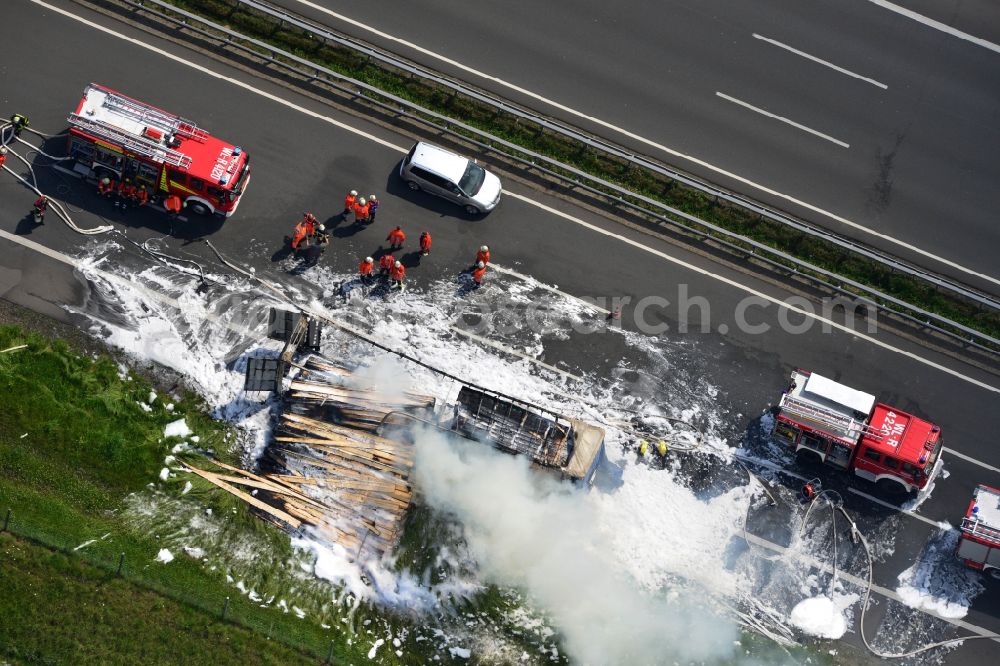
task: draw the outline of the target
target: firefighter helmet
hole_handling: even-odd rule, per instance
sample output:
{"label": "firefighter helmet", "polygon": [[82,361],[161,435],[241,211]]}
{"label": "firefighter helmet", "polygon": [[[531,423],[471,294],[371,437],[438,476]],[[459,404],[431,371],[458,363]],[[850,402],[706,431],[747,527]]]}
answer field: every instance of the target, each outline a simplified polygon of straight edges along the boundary
{"label": "firefighter helmet", "polygon": [[477,267],[479,268],[483,268],[485,267],[485,263],[482,261],[478,261],[477,263]]}
{"label": "firefighter helmet", "polygon": [[369,197],[369,201],[371,201],[373,202],[378,200],[375,194],[371,194]]}
{"label": "firefighter helmet", "polygon": [[318,227],[318,231],[322,232],[325,231],[325,225],[321,224]]}
{"label": "firefighter helmet", "polygon": [[400,268],[402,266],[401,262],[397,260],[398,261],[395,261],[394,265],[396,268]]}
{"label": "firefighter helmet", "polygon": [[373,263],[373,258],[370,256],[369,256],[365,258],[365,262],[368,263]]}
{"label": "firefighter helmet", "polygon": [[363,206],[366,205],[367,202],[365,198],[364,197],[360,197],[357,201],[359,205]]}
{"label": "firefighter helmet", "polygon": [[352,189],[349,194],[353,197],[357,197],[358,193],[357,191]]}
{"label": "firefighter helmet", "polygon": [[488,246],[484,245],[481,245],[479,249],[480,252],[488,252],[489,250]]}
{"label": "firefighter helmet", "polygon": [[7,147],[5,146],[0,146],[0,155],[6,155],[8,151]]}

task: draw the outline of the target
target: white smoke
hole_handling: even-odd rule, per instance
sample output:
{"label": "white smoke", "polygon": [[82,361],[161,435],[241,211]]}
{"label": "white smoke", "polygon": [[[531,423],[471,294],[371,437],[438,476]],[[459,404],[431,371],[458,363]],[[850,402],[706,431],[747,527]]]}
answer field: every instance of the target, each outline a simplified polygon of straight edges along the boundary
{"label": "white smoke", "polygon": [[599,499],[543,473],[531,470],[524,458],[504,455],[476,442],[450,442],[436,432],[422,432],[418,437],[415,482],[425,501],[437,510],[451,513],[464,525],[466,541],[485,578],[500,585],[520,588],[551,616],[565,638],[565,646],[576,662],[588,664],[650,664],[732,657],[739,635],[737,625],[706,608],[693,606],[677,589],[661,588],[645,591],[616,553],[616,546],[601,525]]}

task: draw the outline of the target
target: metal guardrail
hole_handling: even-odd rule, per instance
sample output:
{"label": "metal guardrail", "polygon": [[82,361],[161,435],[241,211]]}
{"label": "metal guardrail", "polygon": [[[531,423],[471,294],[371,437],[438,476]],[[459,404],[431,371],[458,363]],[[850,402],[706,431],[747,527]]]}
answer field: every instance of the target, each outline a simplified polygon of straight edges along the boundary
{"label": "metal guardrail", "polygon": [[238,4],[250,7],[288,24],[308,31],[402,70],[415,74],[467,96],[566,136],[588,146],[683,183],[710,195],[737,205],[765,217],[835,244],[840,247],[877,261],[901,272],[918,277],[994,309],[1000,309],[1000,299],[934,273],[912,265],[886,253],[830,231],[810,224],[794,217],[670,167],[576,128],[552,119],[456,80],[402,59],[395,55],[348,37],[337,35],[324,27],[297,16],[275,5],[259,0],[232,0]]}
{"label": "metal guardrail", "polygon": [[[739,254],[745,255],[852,299],[858,299],[859,293],[844,288],[845,284],[868,295],[860,297],[864,304],[992,354],[1000,347],[1000,340],[863,284],[814,265],[772,247],[723,228],[571,166],[535,152],[377,88],[314,63],[255,38],[249,37],[163,0],[122,0],[124,3],[253,56],[363,99],[392,113],[414,119],[484,149],[619,204],[704,240],[709,240]],[[317,38],[356,51],[393,68],[427,80],[605,152],[651,170],[766,217],[831,242],[889,267],[963,296],[990,308],[1000,309],[999,300],[914,267],[826,231],[818,229],[739,196],[720,189],[527,110],[349,38],[344,37],[259,0],[233,0],[237,3],[263,13],[282,23],[307,31]],[[152,4],[184,18],[177,18],[145,5]],[[694,227],[665,216],[665,212],[690,222]],[[634,202],[636,201],[664,212],[660,214]],[[205,25],[211,32],[190,24]]]}

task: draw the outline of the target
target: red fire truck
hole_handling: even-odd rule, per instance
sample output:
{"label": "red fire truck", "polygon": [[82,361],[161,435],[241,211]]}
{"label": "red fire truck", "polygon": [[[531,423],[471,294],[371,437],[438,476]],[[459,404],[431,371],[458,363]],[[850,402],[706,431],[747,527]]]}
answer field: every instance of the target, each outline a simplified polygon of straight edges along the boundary
{"label": "red fire truck", "polygon": [[77,172],[100,179],[106,176],[116,180],[129,179],[133,184],[145,186],[153,196],[177,195],[192,212],[201,215],[218,214],[228,217],[235,212],[250,179],[249,155],[239,147],[215,138],[192,122],[92,82],[85,89],[75,112],[69,115],[69,155],[75,159]]}
{"label": "red fire truck", "polygon": [[791,376],[792,383],[783,395],[779,404],[774,431],[774,439],[792,448],[796,453],[814,456],[827,465],[844,470],[853,469],[855,474],[874,483],[885,492],[911,492],[925,489],[941,468],[942,437],[939,427],[904,411],[876,401],[874,396],[849,387],[815,373],[796,369]]}
{"label": "red fire truck", "polygon": [[979,485],[975,490],[966,514],[961,523],[961,536],[957,549],[957,555],[968,567],[987,572],[994,578],[1000,580],[1000,490],[984,485]]}

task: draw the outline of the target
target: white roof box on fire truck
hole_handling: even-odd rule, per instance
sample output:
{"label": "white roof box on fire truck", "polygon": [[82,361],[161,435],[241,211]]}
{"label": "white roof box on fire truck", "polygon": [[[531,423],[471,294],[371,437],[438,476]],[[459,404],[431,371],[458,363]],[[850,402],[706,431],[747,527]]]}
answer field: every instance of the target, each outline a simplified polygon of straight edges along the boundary
{"label": "white roof box on fire truck", "polygon": [[783,395],[780,405],[782,412],[806,424],[829,433],[849,443],[855,443],[862,433],[865,421],[873,408],[876,399],[873,395],[857,390],[815,373],[807,373],[797,369],[792,375],[793,386]]}

